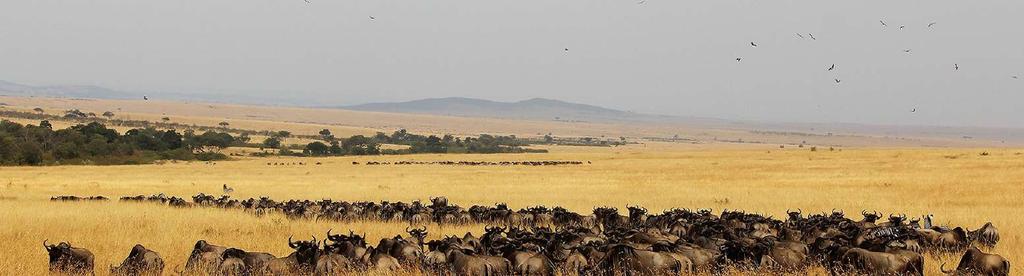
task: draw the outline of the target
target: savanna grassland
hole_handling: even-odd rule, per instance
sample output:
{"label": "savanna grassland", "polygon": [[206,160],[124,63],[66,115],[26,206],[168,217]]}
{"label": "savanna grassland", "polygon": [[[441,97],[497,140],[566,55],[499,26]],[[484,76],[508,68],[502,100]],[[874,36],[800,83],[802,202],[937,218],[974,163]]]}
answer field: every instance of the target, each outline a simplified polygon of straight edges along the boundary
{"label": "savanna grassland", "polygon": [[[109,202],[50,202],[48,198],[55,195],[103,195],[114,198],[129,195],[164,193],[186,198],[197,193],[220,194],[222,183],[234,187],[236,198],[267,196],[277,199],[391,200],[396,201],[426,200],[429,196],[445,196],[459,205],[507,203],[514,209],[535,205],[560,205],[584,214],[596,206],[642,205],[655,212],[671,207],[737,209],[782,217],[785,210],[800,208],[806,212],[824,212],[838,208],[855,217],[863,209],[916,216],[932,212],[938,222],[977,228],[989,220],[998,226],[1003,237],[995,252],[1007,257],[1013,265],[1024,263],[1021,234],[1024,229],[1024,149],[885,148],[846,148],[838,150],[759,146],[718,146],[650,143],[620,147],[551,147],[548,154],[439,155],[377,156],[318,158],[242,158],[235,161],[178,163],[126,166],[0,167],[0,239],[5,242],[0,255],[17,257],[0,258],[0,275],[38,275],[46,272],[46,256],[40,242],[66,240],[95,252],[97,272],[105,275],[107,265],[121,262],[133,244],[140,243],[162,254],[170,270],[181,269],[196,239],[205,239],[214,243],[282,255],[290,251],[285,242],[289,235],[322,237],[327,230],[366,232],[369,242],[401,232],[407,224],[370,222],[336,223],[290,220],[280,216],[255,217],[239,211],[200,208],[178,209],[154,204]],[[351,161],[395,161],[400,160],[471,160],[475,161],[564,160],[592,161],[578,166],[503,167],[499,166],[386,165],[382,166],[353,165]],[[481,225],[442,228],[430,225],[430,238],[481,230]],[[959,256],[946,256],[936,260],[933,256],[926,258],[926,274],[938,274],[941,261],[951,262]],[[305,162],[306,165],[268,166],[267,162]],[[807,271],[808,275],[825,273],[819,267]]]}

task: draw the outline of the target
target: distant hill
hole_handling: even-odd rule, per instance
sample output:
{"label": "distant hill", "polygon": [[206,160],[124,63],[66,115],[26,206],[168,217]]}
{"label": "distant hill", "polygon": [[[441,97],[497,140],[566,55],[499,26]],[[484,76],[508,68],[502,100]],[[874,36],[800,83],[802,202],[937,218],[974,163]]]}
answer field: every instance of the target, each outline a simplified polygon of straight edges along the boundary
{"label": "distant hill", "polygon": [[458,97],[433,98],[403,102],[389,103],[375,103],[338,107],[342,109],[361,111],[426,114],[453,116],[539,120],[582,121],[652,121],[661,120],[670,117],[664,116],[642,114],[606,108],[592,105],[573,103],[551,99],[537,98],[514,102],[502,102],[479,99]]}
{"label": "distant hill", "polygon": [[132,99],[140,97],[136,94],[118,91],[96,86],[82,85],[65,85],[43,86],[32,86],[14,83],[0,80],[0,95],[21,96],[38,96],[55,97],[78,98],[113,99]]}

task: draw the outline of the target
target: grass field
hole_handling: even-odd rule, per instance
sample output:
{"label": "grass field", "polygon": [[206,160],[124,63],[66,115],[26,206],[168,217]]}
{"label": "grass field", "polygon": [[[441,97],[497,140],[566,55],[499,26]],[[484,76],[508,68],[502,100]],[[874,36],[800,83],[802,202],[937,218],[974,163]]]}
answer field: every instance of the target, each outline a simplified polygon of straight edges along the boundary
{"label": "grass field", "polygon": [[[1004,236],[996,251],[1016,265],[1022,263],[1024,215],[1024,149],[845,149],[841,151],[772,148],[765,146],[732,148],[671,144],[652,144],[612,148],[552,147],[549,154],[473,155],[431,155],[318,158],[256,158],[207,164],[202,162],[125,166],[2,167],[0,173],[0,240],[6,241],[0,255],[19,258],[0,258],[0,275],[38,275],[46,272],[46,256],[40,244],[44,239],[69,241],[96,253],[98,271],[105,275],[107,265],[120,262],[136,242],[162,253],[171,268],[182,266],[196,239],[281,255],[288,254],[287,237],[321,236],[330,228],[368,233],[370,242],[399,232],[407,225],[390,223],[364,223],[346,224],[288,220],[281,217],[256,218],[237,211],[202,209],[174,209],[152,204],[48,202],[49,196],[66,194],[118,196],[163,193],[185,197],[201,192],[219,194],[222,183],[236,188],[235,197],[271,196],[276,199],[395,200],[408,201],[443,195],[459,205],[507,203],[514,208],[540,204],[560,205],[585,214],[594,206],[644,205],[653,212],[672,207],[738,209],[782,217],[786,208],[801,208],[806,212],[823,212],[837,207],[858,218],[860,209],[907,213],[911,217],[933,212],[938,222],[976,228],[991,220]],[[351,165],[351,161],[413,160],[579,160],[593,163],[577,166],[537,167],[459,167],[424,165],[402,166]],[[430,226],[430,237],[481,230],[479,226],[440,229]],[[940,262],[928,257],[925,272],[937,275]],[[266,166],[266,162],[306,162],[305,166]]]}

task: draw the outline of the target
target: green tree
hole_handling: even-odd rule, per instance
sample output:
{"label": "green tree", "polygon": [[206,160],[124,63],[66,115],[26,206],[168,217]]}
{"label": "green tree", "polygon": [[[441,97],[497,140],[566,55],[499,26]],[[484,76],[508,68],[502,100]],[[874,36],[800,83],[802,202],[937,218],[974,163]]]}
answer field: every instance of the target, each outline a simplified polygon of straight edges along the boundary
{"label": "green tree", "polygon": [[341,146],[347,154],[354,155],[373,155],[380,154],[379,144],[377,144],[374,140],[369,138],[362,135],[357,135],[351,137],[347,139],[342,142]]}
{"label": "green tree", "polygon": [[266,139],[262,143],[264,147],[276,149],[280,147],[281,145],[281,140],[275,137],[270,137]]}
{"label": "green tree", "polygon": [[309,155],[314,156],[320,156],[327,155],[331,152],[328,146],[322,142],[316,141],[317,142],[312,142],[306,145],[302,153]]}
{"label": "green tree", "polygon": [[319,132],[320,137],[321,136],[323,140],[328,141],[334,140],[334,137],[329,129],[324,129],[320,131]]}

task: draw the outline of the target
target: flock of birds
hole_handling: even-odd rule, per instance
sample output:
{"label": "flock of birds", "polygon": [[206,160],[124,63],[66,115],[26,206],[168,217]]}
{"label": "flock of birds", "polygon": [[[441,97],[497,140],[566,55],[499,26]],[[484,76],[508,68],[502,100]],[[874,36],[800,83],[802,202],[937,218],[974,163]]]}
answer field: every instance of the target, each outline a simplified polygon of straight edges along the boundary
{"label": "flock of birds", "polygon": [[[796,36],[801,39],[809,38],[812,40],[816,40],[816,37],[811,33],[807,33],[806,37],[800,33],[796,33]],[[825,69],[828,71],[832,71],[836,70],[836,64],[833,63]],[[842,83],[842,79],[834,76],[833,80],[837,86]],[[888,24],[883,20],[878,20],[882,28],[887,28]],[[959,71],[960,68],[958,63],[953,63],[953,71]],[[927,24],[927,28],[933,28],[938,22],[931,22]],[[750,47],[756,48],[759,46],[756,42],[752,41],[750,43]],[[911,54],[912,49],[909,48],[901,50],[906,54]],[[744,59],[741,57],[735,57],[736,62],[740,62]],[[1013,79],[1019,79],[1019,75],[1011,75],[1010,77]],[[901,31],[906,28],[906,25],[901,25],[898,27]],[[916,107],[910,110],[911,113],[916,113],[917,109]]]}

